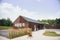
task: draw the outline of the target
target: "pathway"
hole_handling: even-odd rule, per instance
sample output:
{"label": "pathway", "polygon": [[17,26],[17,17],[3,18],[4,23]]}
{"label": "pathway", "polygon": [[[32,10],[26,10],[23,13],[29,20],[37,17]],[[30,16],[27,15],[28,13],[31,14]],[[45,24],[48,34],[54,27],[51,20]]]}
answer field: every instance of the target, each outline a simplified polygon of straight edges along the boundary
{"label": "pathway", "polygon": [[[38,30],[40,31],[36,31],[32,33],[33,36],[32,37],[28,37],[28,35],[27,35],[20,37],[19,37],[12,39],[11,40],[60,40],[60,37],[54,37],[44,36],[43,33],[45,30]],[[11,39],[4,38],[6,37],[1,37],[0,35],[0,40],[6,40],[4,39],[9,40]],[[56,31],[55,29],[54,31]],[[60,29],[59,28],[59,30],[60,30]],[[59,32],[60,34],[60,31]]]}

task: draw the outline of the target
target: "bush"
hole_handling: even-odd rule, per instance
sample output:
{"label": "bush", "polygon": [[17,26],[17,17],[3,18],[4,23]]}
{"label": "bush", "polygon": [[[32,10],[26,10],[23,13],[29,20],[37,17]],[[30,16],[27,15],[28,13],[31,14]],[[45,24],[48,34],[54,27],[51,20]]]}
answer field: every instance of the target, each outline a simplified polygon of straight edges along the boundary
{"label": "bush", "polygon": [[29,28],[25,29],[27,28],[22,28],[24,29],[11,29],[9,30],[9,34],[8,38],[10,38],[10,39],[18,37],[23,36],[28,34],[28,31],[31,32],[31,29]]}
{"label": "bush", "polygon": [[60,34],[55,33],[57,32],[49,31],[45,31],[43,34],[43,35],[48,36],[60,36]]}

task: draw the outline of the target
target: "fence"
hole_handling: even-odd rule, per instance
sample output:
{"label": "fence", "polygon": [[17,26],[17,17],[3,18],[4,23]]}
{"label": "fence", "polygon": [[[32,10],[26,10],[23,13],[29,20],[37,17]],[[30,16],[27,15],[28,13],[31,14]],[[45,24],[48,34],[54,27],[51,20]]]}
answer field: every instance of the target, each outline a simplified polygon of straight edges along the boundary
{"label": "fence", "polygon": [[60,24],[57,24],[53,25],[49,25],[45,27],[48,29],[60,29]]}

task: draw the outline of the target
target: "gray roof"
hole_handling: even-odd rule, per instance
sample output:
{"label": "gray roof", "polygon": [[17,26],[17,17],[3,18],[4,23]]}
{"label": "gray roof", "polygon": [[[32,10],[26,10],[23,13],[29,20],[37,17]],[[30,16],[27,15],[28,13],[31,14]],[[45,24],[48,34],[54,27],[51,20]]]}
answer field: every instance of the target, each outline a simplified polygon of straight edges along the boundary
{"label": "gray roof", "polygon": [[43,22],[39,22],[36,20],[35,20],[22,16],[23,18],[29,22],[32,22],[40,24],[47,24],[49,23]]}

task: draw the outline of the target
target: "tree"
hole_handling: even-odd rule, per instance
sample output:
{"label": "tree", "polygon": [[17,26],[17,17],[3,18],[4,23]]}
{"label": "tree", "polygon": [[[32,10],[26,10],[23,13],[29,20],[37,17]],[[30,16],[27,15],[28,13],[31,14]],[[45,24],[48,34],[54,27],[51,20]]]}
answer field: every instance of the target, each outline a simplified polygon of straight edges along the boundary
{"label": "tree", "polygon": [[8,18],[6,21],[6,25],[8,26],[12,26],[12,21]]}
{"label": "tree", "polygon": [[59,18],[57,19],[56,20],[56,24],[60,24],[60,18]]}
{"label": "tree", "polygon": [[12,22],[9,18],[7,19],[0,19],[0,26],[12,26]]}
{"label": "tree", "polygon": [[5,26],[6,24],[6,19],[1,19],[0,22],[1,27],[2,25]]}
{"label": "tree", "polygon": [[55,22],[55,20],[51,19],[53,20],[50,19],[46,19],[48,20],[37,20],[41,22],[46,22],[50,24],[54,24]]}

